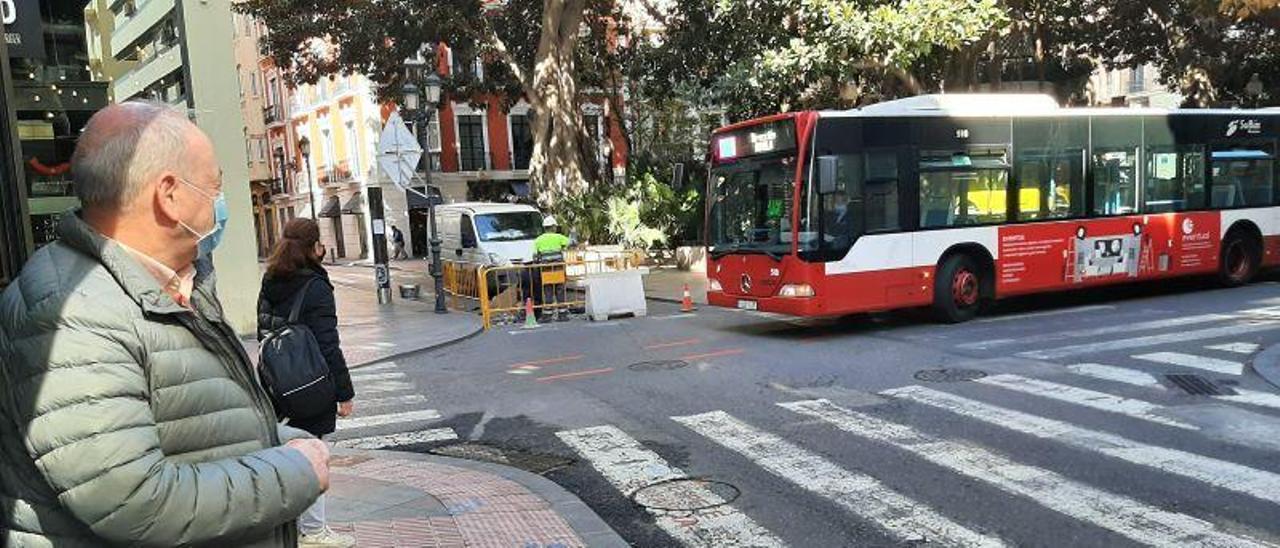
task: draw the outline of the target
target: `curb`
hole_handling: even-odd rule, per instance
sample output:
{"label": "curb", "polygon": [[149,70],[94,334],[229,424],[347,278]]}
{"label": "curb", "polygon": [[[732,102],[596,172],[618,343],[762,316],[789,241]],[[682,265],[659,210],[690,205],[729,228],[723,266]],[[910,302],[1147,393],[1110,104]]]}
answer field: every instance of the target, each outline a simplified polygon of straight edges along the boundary
{"label": "curb", "polygon": [[1267,382],[1276,388],[1280,390],[1280,344],[1276,344],[1264,349],[1253,358],[1249,365],[1253,371]]}
{"label": "curb", "polygon": [[605,548],[626,547],[630,546],[606,522],[579,498],[549,479],[517,468],[491,463],[442,456],[393,451],[334,449],[333,454],[371,454],[380,458],[432,462],[498,476],[520,485],[550,504],[554,512],[560,516],[587,546]]}
{"label": "curb", "polygon": [[417,354],[435,350],[468,340],[475,337],[485,331],[482,323],[468,333],[458,337],[419,348],[408,350],[387,356],[355,364],[348,364],[348,369],[353,370],[368,366],[389,362],[408,357]]}

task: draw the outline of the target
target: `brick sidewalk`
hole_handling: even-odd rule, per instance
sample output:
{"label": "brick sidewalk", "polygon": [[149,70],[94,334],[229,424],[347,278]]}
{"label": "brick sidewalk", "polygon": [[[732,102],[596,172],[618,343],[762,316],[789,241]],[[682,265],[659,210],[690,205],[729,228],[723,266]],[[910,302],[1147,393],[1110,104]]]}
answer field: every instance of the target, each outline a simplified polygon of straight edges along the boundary
{"label": "brick sidewalk", "polygon": [[331,527],[336,531],[356,536],[359,547],[545,547],[621,547],[627,544],[580,500],[544,478],[505,466],[441,457],[394,452],[336,450],[327,507]]}

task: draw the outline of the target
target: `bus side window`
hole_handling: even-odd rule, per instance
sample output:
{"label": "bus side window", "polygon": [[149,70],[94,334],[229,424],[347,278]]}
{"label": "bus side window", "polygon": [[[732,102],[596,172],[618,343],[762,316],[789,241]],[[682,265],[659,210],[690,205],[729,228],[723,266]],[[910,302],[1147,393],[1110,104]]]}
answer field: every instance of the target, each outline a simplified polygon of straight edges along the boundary
{"label": "bus side window", "polygon": [[1202,208],[1204,204],[1204,165],[1203,152],[1196,147],[1148,147],[1143,199],[1143,212],[1152,213],[1179,211]]}
{"label": "bus side window", "polygon": [[1095,149],[1093,156],[1094,182],[1094,195],[1093,214],[1103,216],[1126,215],[1136,212],[1137,189],[1136,185],[1137,149]]}
{"label": "bus side window", "polygon": [[1227,149],[1214,150],[1211,155],[1212,195],[1212,207],[1219,208],[1268,206],[1274,204],[1274,190],[1272,185],[1275,175],[1274,152],[1270,144],[1237,146]]}
{"label": "bus side window", "polygon": [[1031,150],[1020,153],[1018,159],[1018,220],[1024,220],[1068,218],[1083,215],[1084,178],[1081,149]]}
{"label": "bus side window", "polygon": [[899,206],[897,155],[892,151],[884,152],[867,152],[866,157],[866,177],[863,183],[863,194],[865,222],[865,231],[872,232],[898,230],[900,226],[898,218]]}

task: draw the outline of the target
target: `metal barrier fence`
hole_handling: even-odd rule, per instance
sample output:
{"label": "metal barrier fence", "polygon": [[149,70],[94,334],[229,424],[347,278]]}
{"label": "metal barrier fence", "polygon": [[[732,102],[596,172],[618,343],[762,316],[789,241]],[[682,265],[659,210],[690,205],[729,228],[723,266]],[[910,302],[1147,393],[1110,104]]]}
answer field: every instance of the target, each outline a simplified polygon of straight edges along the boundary
{"label": "metal barrier fence", "polygon": [[479,281],[481,264],[452,261],[443,261],[442,265],[443,283],[445,291],[449,296],[450,306],[456,309],[473,309],[481,306],[481,293]]}
{"label": "metal barrier fence", "polygon": [[483,324],[487,330],[496,323],[511,323],[524,321],[531,301],[533,314],[565,321],[572,315],[585,309],[586,302],[579,292],[570,290],[570,282],[574,279],[569,276],[566,262],[551,263],[535,263],[479,268],[477,279]]}

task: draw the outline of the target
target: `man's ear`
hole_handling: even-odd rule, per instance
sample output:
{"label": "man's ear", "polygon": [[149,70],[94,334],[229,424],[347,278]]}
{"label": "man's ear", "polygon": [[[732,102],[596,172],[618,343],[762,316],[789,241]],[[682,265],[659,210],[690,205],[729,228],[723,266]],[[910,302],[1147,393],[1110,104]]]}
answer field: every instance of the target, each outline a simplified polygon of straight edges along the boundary
{"label": "man's ear", "polygon": [[177,176],[171,173],[164,173],[156,179],[153,185],[154,206],[157,216],[171,223],[175,223],[181,218],[181,214],[176,194],[181,184]]}

